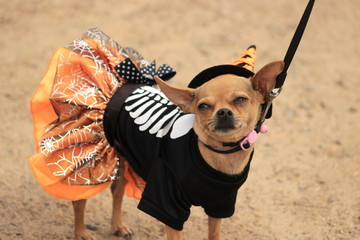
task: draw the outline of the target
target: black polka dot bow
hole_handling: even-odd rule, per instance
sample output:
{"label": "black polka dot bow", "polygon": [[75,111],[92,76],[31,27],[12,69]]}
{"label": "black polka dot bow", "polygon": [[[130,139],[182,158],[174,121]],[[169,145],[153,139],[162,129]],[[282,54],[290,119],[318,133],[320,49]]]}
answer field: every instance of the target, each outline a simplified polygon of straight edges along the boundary
{"label": "black polka dot bow", "polygon": [[172,78],[176,73],[176,72],[173,68],[166,64],[161,65],[156,72],[156,66],[155,61],[139,70],[133,63],[130,59],[131,58],[127,58],[115,67],[115,69],[120,76],[130,82],[135,83],[150,85],[155,85],[156,83],[153,76],[157,76],[166,81]]}

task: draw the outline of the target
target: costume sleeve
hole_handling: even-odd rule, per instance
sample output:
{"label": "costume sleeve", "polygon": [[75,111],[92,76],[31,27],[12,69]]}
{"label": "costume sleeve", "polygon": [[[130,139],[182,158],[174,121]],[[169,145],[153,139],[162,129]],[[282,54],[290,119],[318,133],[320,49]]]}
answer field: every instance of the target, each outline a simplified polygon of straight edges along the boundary
{"label": "costume sleeve", "polygon": [[182,230],[184,222],[187,220],[190,214],[190,210],[191,204],[186,198],[183,192],[181,185],[175,175],[165,162],[158,158],[154,163],[148,176],[147,183],[141,198],[138,208],[148,214],[167,225],[177,230]]}
{"label": "costume sleeve", "polygon": [[204,209],[206,214],[211,217],[218,218],[225,218],[230,217],[234,214],[235,208],[236,199],[237,195],[237,192],[235,192],[232,197],[225,201],[220,204],[203,206]]}

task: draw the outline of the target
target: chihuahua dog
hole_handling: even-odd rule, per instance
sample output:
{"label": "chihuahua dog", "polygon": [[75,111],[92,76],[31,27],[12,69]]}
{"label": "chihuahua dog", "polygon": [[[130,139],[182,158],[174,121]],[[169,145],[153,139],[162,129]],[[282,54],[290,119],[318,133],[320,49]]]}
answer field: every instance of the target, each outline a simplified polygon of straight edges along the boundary
{"label": "chihuahua dog", "polygon": [[[173,87],[156,76],[155,79],[162,93],[148,87],[134,86],[120,105],[115,100],[108,107],[104,122],[106,134],[118,151],[123,164],[129,164],[133,169],[146,183],[138,208],[149,214],[165,224],[167,239],[174,240],[182,239],[182,226],[189,216],[191,205],[202,206],[208,216],[208,240],[220,240],[220,226],[222,218],[229,217],[233,214],[237,191],[246,179],[253,151],[254,145],[249,144],[245,147],[238,145],[256,128],[263,110],[263,105],[268,99],[268,95],[275,85],[277,75],[283,70],[284,65],[283,61],[274,61],[266,65],[252,76],[245,77],[232,71],[225,71],[215,74],[202,74],[207,79],[194,87]],[[121,216],[122,200],[128,179],[124,177],[124,169],[120,168],[120,177],[112,183],[113,207],[111,227],[114,234],[129,239],[134,233],[124,222]],[[93,239],[87,231],[84,222],[84,213],[86,200],[73,201],[75,220],[75,239]],[[155,118],[150,117],[150,112],[159,114]],[[132,133],[131,128],[136,128],[137,134]],[[151,135],[151,140],[147,140],[145,134]],[[152,119],[156,119],[152,124],[147,123]],[[164,100],[164,93],[168,100]],[[138,100],[143,96],[145,100]]]}

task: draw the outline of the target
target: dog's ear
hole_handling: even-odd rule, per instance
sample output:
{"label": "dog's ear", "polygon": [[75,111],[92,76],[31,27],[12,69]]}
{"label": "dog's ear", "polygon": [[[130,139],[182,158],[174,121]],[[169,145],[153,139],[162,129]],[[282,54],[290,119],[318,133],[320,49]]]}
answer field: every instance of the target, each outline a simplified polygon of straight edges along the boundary
{"label": "dog's ear", "polygon": [[194,99],[194,89],[187,88],[181,87],[175,87],[168,84],[164,81],[159,78],[159,77],[155,76],[154,78],[158,85],[161,90],[171,102],[178,106],[183,112],[190,113],[192,109],[192,103]]}
{"label": "dog's ear", "polygon": [[258,91],[263,95],[266,100],[268,96],[268,95],[275,86],[276,82],[276,78],[282,71],[284,67],[284,62],[282,61],[274,61],[269,63],[260,69],[251,80],[254,89]]}

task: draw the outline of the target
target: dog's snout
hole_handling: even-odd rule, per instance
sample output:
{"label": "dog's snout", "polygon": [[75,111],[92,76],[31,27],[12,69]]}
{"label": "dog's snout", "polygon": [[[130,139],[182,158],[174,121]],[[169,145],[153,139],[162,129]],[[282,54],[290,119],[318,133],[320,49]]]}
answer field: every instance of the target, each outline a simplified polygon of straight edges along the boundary
{"label": "dog's snout", "polygon": [[221,118],[231,117],[233,116],[233,112],[230,110],[226,108],[221,108],[223,109],[219,109],[217,112],[217,116]]}
{"label": "dog's snout", "polygon": [[224,108],[220,109],[216,112],[216,119],[217,117],[215,129],[224,132],[226,132],[235,128],[234,122],[234,118],[233,113],[230,109]]}

